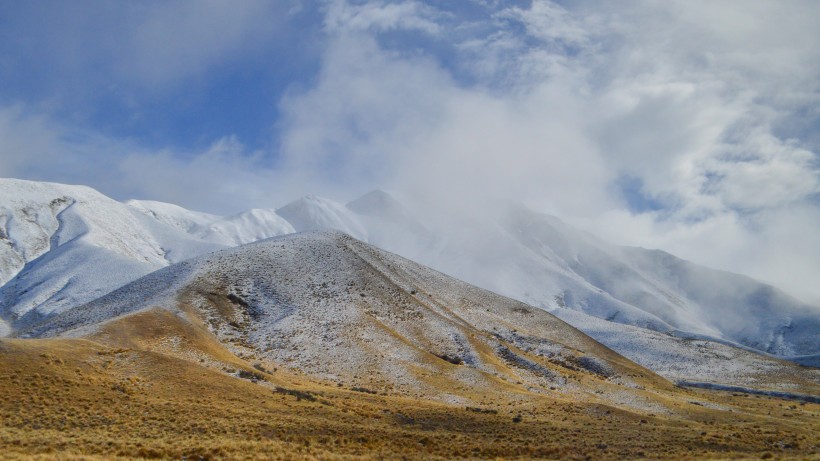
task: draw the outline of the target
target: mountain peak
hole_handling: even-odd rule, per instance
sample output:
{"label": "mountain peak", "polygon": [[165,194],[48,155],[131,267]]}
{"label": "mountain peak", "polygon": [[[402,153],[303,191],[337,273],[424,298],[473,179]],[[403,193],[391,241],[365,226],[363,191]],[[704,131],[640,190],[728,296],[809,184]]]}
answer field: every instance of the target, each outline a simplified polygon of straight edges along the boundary
{"label": "mountain peak", "polygon": [[386,211],[391,213],[397,210],[403,210],[403,205],[390,194],[382,189],[377,189],[367,193],[356,199],[347,203],[347,207],[359,214],[366,215],[381,214]]}
{"label": "mountain peak", "polygon": [[289,222],[297,232],[312,230],[319,230],[334,229],[339,230],[361,240],[368,240],[368,233],[364,227],[348,208],[341,204],[332,200],[312,195],[308,195],[294,201],[276,210],[277,214]]}

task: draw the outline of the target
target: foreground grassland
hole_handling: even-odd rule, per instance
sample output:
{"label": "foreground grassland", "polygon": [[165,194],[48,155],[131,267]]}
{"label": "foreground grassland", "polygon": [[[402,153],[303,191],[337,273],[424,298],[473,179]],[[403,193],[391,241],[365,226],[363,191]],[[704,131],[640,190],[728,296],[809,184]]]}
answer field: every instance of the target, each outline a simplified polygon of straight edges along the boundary
{"label": "foreground grassland", "polygon": [[264,372],[237,364],[234,374],[149,350],[114,348],[92,341],[79,340],[0,340],[0,459],[107,459],[118,458],[253,459],[361,459],[546,458],[599,459],[649,458],[653,459],[766,458],[820,459],[820,405],[729,393],[679,390],[673,416],[624,410],[556,397],[537,396],[508,402],[496,401],[481,408],[447,405],[327,385],[282,371]]}

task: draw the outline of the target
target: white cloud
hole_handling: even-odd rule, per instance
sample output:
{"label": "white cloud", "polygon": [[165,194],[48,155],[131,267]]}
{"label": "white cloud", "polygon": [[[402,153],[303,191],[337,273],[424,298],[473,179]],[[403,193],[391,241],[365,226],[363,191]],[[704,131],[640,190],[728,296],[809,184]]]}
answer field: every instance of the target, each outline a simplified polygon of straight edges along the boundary
{"label": "white cloud", "polygon": [[131,195],[135,197],[168,201],[196,210],[214,211],[221,213],[233,213],[245,208],[258,207],[269,208],[281,205],[279,201],[286,178],[264,165],[259,157],[250,153],[232,136],[217,140],[204,151],[190,154],[169,151],[149,152],[123,157],[118,164],[116,174],[125,187],[133,191]]}
{"label": "white cloud", "polygon": [[393,30],[415,30],[435,35],[439,33],[441,29],[435,19],[441,15],[436,9],[417,1],[392,2],[380,1],[370,1],[359,4],[352,4],[344,0],[330,0],[325,3],[325,19],[324,23],[327,31],[334,33],[344,33],[370,31],[375,32],[381,32]]}
{"label": "white cloud", "polygon": [[[564,217],[617,242],[662,248],[694,261],[771,280],[807,299],[820,303],[820,232],[820,157],[808,138],[819,139],[816,128],[798,122],[807,114],[816,118],[820,98],[820,30],[814,24],[820,4],[812,1],[772,2],[649,1],[557,3],[535,0],[530,5],[500,9],[501,3],[488,4],[485,17],[460,18],[455,7],[418,1],[332,1],[320,4],[325,21],[320,73],[289,93],[280,106],[282,118],[275,123],[282,139],[277,152],[250,152],[232,137],[222,138],[204,152],[152,151],[127,142],[76,132],[65,123],[30,115],[20,108],[0,109],[0,174],[85,182],[121,198],[130,195],[173,201],[196,209],[224,211],[250,206],[274,206],[303,193],[319,193],[345,199],[372,187],[397,187],[440,207],[442,212],[481,212],[490,197],[512,197]],[[110,11],[100,13],[125,29],[109,49],[78,37],[59,51],[72,59],[104,56],[105,65],[150,87],[166,87],[232,62],[236,55],[265,49],[280,26],[287,28],[287,12],[263,3],[173,2],[154,10],[144,10],[127,21]],[[624,176],[637,179],[645,196],[665,206],[657,211],[630,211],[629,197],[618,194],[617,183]],[[420,32],[429,42],[402,43],[386,32]],[[807,135],[784,128],[806,125]]]}
{"label": "white cloud", "polygon": [[[392,53],[371,36],[337,38],[328,50],[317,87],[287,100],[291,157],[315,159],[316,152],[333,152],[347,177],[356,178],[362,170],[389,183],[427,196],[430,202],[450,208],[492,196],[515,197],[559,214],[620,242],[665,248],[698,262],[761,277],[818,301],[820,292],[805,283],[811,277],[820,278],[819,239],[804,235],[803,229],[818,221],[818,155],[798,139],[779,139],[776,128],[816,101],[820,89],[818,49],[810,44],[820,42],[818,30],[808,21],[818,4],[722,4],[707,2],[634,2],[627,5],[590,2],[567,10],[547,1],[535,1],[527,8],[512,8],[485,19],[494,32],[470,37],[471,27],[436,29],[443,40],[454,40],[459,54],[450,63]],[[621,174],[639,178],[644,194],[667,205],[658,212],[630,213],[624,200],[611,192]],[[478,80],[468,85],[453,77],[454,63]],[[794,278],[789,269],[791,264],[810,276]],[[361,32],[395,22],[374,21]],[[799,251],[796,239],[809,248]],[[784,223],[804,226],[790,230]]]}
{"label": "white cloud", "polygon": [[496,18],[506,18],[520,22],[525,26],[529,34],[547,43],[558,42],[559,44],[576,45],[587,44],[591,31],[578,22],[580,18],[574,17],[564,8],[552,2],[535,0],[527,9],[516,7],[508,8],[496,14]]}
{"label": "white cloud", "polygon": [[428,59],[402,56],[379,47],[372,37],[353,34],[338,38],[327,51],[322,72],[315,87],[306,92],[290,95],[284,106],[285,119],[282,149],[292,170],[316,175],[312,183],[321,182],[320,188],[336,181],[339,187],[372,187],[388,185],[412,191],[416,195],[428,194],[429,201],[459,209],[468,201],[478,204],[487,197],[529,198],[542,203],[541,197],[565,197],[564,202],[549,201],[550,205],[561,205],[577,209],[601,206],[607,199],[600,185],[610,179],[601,160],[582,132],[583,109],[571,95],[564,94],[562,85],[545,85],[518,98],[498,97],[480,89],[463,88],[443,69]]}
{"label": "white cloud", "polygon": [[812,165],[816,160],[817,155],[792,143],[781,140],[759,129],[754,132],[748,133],[742,142],[728,147],[730,152],[737,152],[736,157],[729,154],[728,159],[720,158],[712,159],[715,165],[712,169],[723,178],[715,187],[715,193],[721,196],[729,207],[754,210],[758,209],[775,208],[801,201],[807,197],[820,193],[820,175],[817,168]]}
{"label": "white cloud", "polygon": [[31,113],[20,105],[0,108],[0,176],[60,180],[64,182],[81,183],[81,179],[91,181],[93,177],[85,175],[86,170],[94,170],[97,174],[108,170],[116,161],[116,155],[124,150],[122,145],[92,133],[70,129],[41,114]]}
{"label": "white cloud", "polygon": [[117,71],[124,80],[136,79],[138,83],[150,86],[164,86],[201,73],[217,66],[224,66],[239,55],[243,55],[263,44],[269,45],[271,39],[275,37],[287,16],[283,8],[275,7],[269,2],[258,0],[244,0],[240,2],[228,2],[220,0],[198,0],[194,1],[174,1],[158,3],[158,8],[135,8],[134,14],[126,19],[126,30],[119,48],[122,54],[114,57]]}
{"label": "white cloud", "polygon": [[406,58],[379,48],[371,37],[359,34],[345,34],[336,38],[325,53],[324,63],[315,87],[303,92],[294,92],[284,100],[282,108],[284,118],[280,125],[282,133],[281,151],[287,170],[294,174],[312,178],[311,184],[321,190],[335,187],[374,187],[395,171],[398,157],[407,154],[403,147],[431,129],[443,115],[442,99],[450,97],[448,91],[455,88],[447,75],[435,66],[430,60]]}

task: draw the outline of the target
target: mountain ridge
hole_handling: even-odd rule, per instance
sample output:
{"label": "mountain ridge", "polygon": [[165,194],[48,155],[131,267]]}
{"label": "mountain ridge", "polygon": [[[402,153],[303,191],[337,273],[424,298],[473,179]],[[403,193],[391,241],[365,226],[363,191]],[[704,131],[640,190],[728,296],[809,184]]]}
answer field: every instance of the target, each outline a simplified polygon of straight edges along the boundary
{"label": "mountain ridge", "polygon": [[671,389],[667,381],[627,360],[551,314],[470,285],[357,240],[339,231],[316,231],[282,236],[197,257],[157,271],[90,303],[67,311],[21,333],[21,337],[92,337],[112,322],[158,308],[203,326],[238,356],[286,367],[320,379],[411,396],[440,399],[450,403],[475,403],[479,395],[500,394],[510,391],[541,394],[582,393],[589,399],[608,398],[623,405],[661,405],[638,388]]}
{"label": "mountain ridge", "polygon": [[[660,251],[614,246],[577,230],[557,219],[516,205],[498,209],[490,218],[473,219],[468,227],[449,228],[419,221],[403,204],[385,191],[372,192],[345,205],[311,195],[280,208],[260,209],[225,217],[189,211],[175,205],[146,201],[116,202],[89,188],[78,188],[78,195],[91,194],[115,212],[85,209],[93,218],[81,213],[77,217],[82,225],[117,225],[112,216],[123,216],[129,235],[151,251],[149,261],[112,257],[106,239],[97,240],[69,239],[69,233],[58,233],[49,219],[51,201],[67,196],[71,186],[16,180],[0,180],[6,193],[0,196],[0,232],[5,236],[23,216],[12,198],[18,189],[55,189],[25,206],[41,209],[46,224],[33,226],[49,240],[58,234],[51,256],[33,260],[0,289],[0,334],[7,334],[99,296],[155,270],[200,254],[298,230],[336,229],[356,235],[387,250],[403,255],[474,284],[571,319],[579,327],[595,333],[598,339],[626,354],[636,351],[602,332],[594,317],[693,339],[711,338],[783,357],[812,357],[820,352],[820,315],[807,306],[770,287],[743,276],[706,269]],[[9,238],[0,239],[0,262],[9,274],[21,252],[10,254]],[[719,291],[721,283],[735,290],[735,294],[705,296],[697,291]],[[104,270],[88,271],[92,261]],[[35,312],[29,320],[21,321],[27,311]],[[607,323],[613,331],[623,330],[614,323]],[[298,223],[293,225],[280,212]]]}

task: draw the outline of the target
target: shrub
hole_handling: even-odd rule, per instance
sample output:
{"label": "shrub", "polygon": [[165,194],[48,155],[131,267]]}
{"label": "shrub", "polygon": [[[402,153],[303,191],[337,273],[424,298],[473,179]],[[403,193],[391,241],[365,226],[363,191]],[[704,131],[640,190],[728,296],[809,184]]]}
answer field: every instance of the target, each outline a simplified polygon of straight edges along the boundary
{"label": "shrub", "polygon": [[238,375],[241,378],[250,380],[253,382],[262,381],[266,381],[265,376],[260,373],[253,371],[243,370],[239,370]]}

